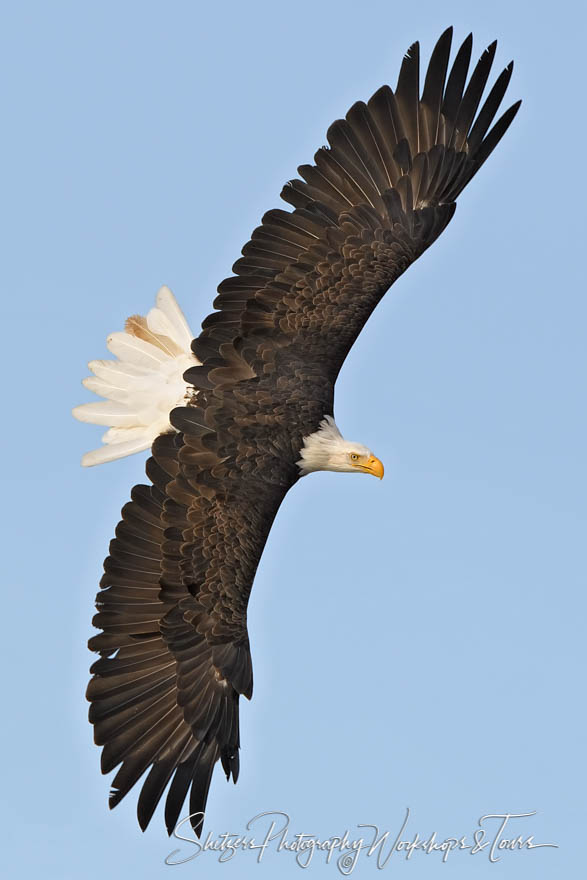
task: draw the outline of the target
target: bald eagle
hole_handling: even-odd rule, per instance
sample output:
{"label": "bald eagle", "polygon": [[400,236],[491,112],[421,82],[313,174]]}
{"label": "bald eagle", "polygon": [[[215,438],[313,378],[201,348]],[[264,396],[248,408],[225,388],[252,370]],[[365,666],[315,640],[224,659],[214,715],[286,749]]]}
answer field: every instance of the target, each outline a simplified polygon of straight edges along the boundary
{"label": "bald eagle", "polygon": [[403,59],[395,92],[383,85],[367,103],[358,102],[328,129],[328,142],[280,193],[293,209],[266,212],[233,268],[234,274],[220,284],[214,307],[195,339],[169,288],[162,287],[148,316],[134,316],[106,342],[115,359],[89,362],[93,375],[83,383],[106,400],[76,407],[76,418],[108,426],[103,447],[84,456],[83,465],[93,465],[151,448],[146,470],[150,483],[133,488],[106,559],[93,624],[102,631],[89,640],[90,649],[99,653],[87,691],[96,744],[103,747],[101,764],[104,774],[117,768],[109,804],[115,807],[147,770],[138,799],[138,822],[145,830],[166,788],[165,823],[171,834],[188,793],[191,824],[199,836],[213,769],[219,759],[228,780],[239,772],[239,697],[252,698],[253,677],[246,616],[253,579],[274,518],[288,490],[303,476],[319,469],[383,477],[383,465],[367,446],[344,439],[334,419],[334,385],[344,360],[370,314],[389,287],[435,241],[454,215],[456,199],[502,138],[520,106],[516,102],[493,124],[512,74],[513,62],[499,75],[479,111],[497,45],[487,47],[467,81],[472,45],[471,35],[462,44],[449,71],[452,29],[447,29],[434,47],[420,96],[418,43],[413,44]]}

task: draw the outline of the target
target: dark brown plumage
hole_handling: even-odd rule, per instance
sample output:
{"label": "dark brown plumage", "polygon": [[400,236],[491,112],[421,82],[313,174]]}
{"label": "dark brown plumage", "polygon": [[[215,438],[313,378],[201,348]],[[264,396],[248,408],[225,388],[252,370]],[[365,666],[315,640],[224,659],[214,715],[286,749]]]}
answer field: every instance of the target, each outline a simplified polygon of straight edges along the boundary
{"label": "dark brown plumage", "polygon": [[[512,63],[502,72],[478,113],[495,52],[495,42],[485,51],[466,85],[472,38],[464,42],[447,77],[452,30],[444,32],[433,52],[420,100],[418,43],[404,57],[395,93],[385,85],[366,104],[358,102],[328,130],[328,143],[281,193],[294,211],[269,210],[234,264],[235,275],[219,284],[215,307],[191,347],[202,363],[185,374],[195,390],[192,404],[173,410],[170,419],[178,434],[158,437],[146,468],[151,485],[137,486],[123,512],[105,565],[94,623],[102,632],[90,639],[90,649],[100,652],[88,689],[96,743],[102,746],[102,770],[106,773],[118,767],[109,804],[116,805],[148,769],[138,801],[138,821],[144,830],[169,782],[164,821],[171,833],[190,789],[189,814],[203,813],[214,764],[219,759],[228,778],[238,779],[239,696],[252,696],[253,676],[246,621],[247,604],[257,565],[279,505],[299,476],[298,461],[303,441],[333,409],[334,383],[349,349],[384,292],[436,239],[454,214],[455,200],[506,131],[520,104],[514,104],[490,130],[511,76]],[[200,815],[192,823],[200,834]]]}

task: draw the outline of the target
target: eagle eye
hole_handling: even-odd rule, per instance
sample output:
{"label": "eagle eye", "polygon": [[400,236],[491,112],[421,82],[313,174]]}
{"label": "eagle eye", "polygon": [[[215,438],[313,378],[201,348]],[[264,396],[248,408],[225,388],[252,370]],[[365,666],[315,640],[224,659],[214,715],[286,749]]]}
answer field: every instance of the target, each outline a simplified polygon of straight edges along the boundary
{"label": "eagle eye", "polygon": [[350,454],[350,457],[352,461],[358,461],[359,457],[359,455],[358,454],[353,452],[353,453]]}

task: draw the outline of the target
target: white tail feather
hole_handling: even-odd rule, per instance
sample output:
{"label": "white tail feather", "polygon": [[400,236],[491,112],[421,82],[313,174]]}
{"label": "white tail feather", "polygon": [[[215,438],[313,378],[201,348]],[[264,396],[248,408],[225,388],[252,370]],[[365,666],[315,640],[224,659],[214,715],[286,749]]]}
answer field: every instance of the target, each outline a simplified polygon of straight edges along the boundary
{"label": "white tail feather", "polygon": [[116,361],[102,360],[94,360],[87,363],[90,370],[98,377],[110,381],[118,377],[122,378],[142,376],[149,374],[147,368]]}
{"label": "white tail feather", "polygon": [[136,337],[125,331],[113,333],[107,338],[107,348],[120,360],[157,370],[157,365],[165,362],[170,355],[161,348]]}
{"label": "white tail feather", "polygon": [[136,439],[104,446],[83,455],[81,462],[83,466],[87,467],[119,459],[150,448],[153,439],[146,435],[141,439]]}
{"label": "white tail feather", "polygon": [[129,428],[111,427],[106,431],[102,438],[102,442],[106,444],[119,444],[123,442],[133,441],[138,440],[142,443],[148,431],[143,427],[138,427]]}
{"label": "white tail feather", "polygon": [[136,426],[138,413],[132,413],[126,405],[109,400],[101,402],[84,404],[74,408],[71,413],[80,421],[103,425],[122,427],[132,427]]}
{"label": "white tail feather", "polygon": [[128,400],[129,392],[131,388],[130,383],[121,383],[117,385],[107,382],[94,376],[85,379],[81,382],[87,389],[105,398],[124,403]]}
{"label": "white tail feather", "polygon": [[[156,303],[158,308],[168,319],[174,330],[174,334],[171,338],[179,345],[186,350],[190,350],[191,343],[193,335],[183,313],[170,289],[166,286],[162,286],[158,292],[156,299]],[[148,320],[157,320],[156,308],[149,313]]]}
{"label": "white tail feather", "polygon": [[159,434],[174,430],[169,422],[170,410],[186,401],[190,388],[183,378],[184,371],[199,363],[190,348],[193,335],[181,310],[169,288],[163,286],[157,294],[156,305],[145,317],[135,316],[127,319],[125,331],[109,334],[106,346],[119,360],[92,360],[88,365],[94,375],[83,380],[84,387],[107,399],[101,402],[84,404],[73,409],[73,415],[81,421],[110,426],[102,438],[104,446],[83,456],[82,465],[91,466],[123,457],[148,448]]}

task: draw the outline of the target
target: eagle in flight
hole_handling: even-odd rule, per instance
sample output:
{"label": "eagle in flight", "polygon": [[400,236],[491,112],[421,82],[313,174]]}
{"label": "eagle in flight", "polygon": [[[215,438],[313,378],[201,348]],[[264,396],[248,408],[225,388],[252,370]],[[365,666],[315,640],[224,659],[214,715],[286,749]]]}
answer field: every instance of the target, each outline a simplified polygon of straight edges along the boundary
{"label": "eagle in flight", "polygon": [[403,60],[395,92],[385,84],[366,103],[358,102],[328,129],[328,142],[280,193],[293,209],[266,212],[233,268],[234,275],[221,282],[213,308],[195,339],[169,288],[162,287],[148,316],[134,316],[106,342],[116,360],[92,360],[85,386],[106,400],[77,407],[73,414],[80,420],[108,426],[103,447],[84,456],[83,465],[93,465],[151,448],[145,471],[150,482],[133,488],[105,561],[93,622],[100,631],[88,644],[100,657],[92,666],[87,695],[104,774],[117,767],[109,802],[114,807],[147,771],[138,799],[138,822],[145,830],[166,788],[165,823],[171,834],[188,793],[191,824],[199,836],[214,765],[220,760],[226,776],[236,782],[239,769],[239,698],[252,696],[253,677],[247,625],[247,605],[257,566],[272,524],[287,491],[303,476],[317,470],[383,475],[383,465],[368,447],[344,439],[333,417],[334,385],[344,360],[370,314],[391,285],[435,241],[454,215],[456,199],[499,142],[519,109],[518,101],[493,123],[512,74],[513,62],[499,75],[479,110],[496,50],[495,41],[485,50],[467,82],[473,37],[463,42],[449,71],[452,28],[447,29],[434,47],[420,96],[418,42],[412,45]]}

